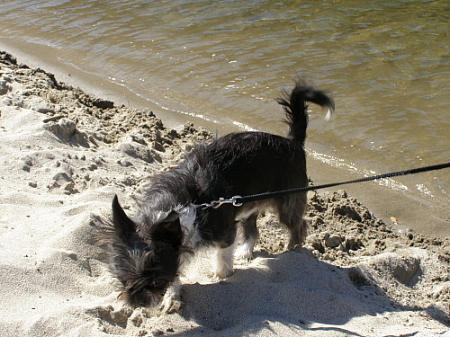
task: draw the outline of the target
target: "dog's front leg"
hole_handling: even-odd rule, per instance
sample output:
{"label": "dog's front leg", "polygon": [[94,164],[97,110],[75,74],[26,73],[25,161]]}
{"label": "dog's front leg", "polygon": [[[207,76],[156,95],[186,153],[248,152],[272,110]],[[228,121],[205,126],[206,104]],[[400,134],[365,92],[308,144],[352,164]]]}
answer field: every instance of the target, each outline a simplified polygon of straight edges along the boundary
{"label": "dog's front leg", "polygon": [[178,275],[173,282],[169,287],[166,292],[160,305],[160,309],[163,314],[168,313],[172,313],[180,311],[182,306],[181,295],[181,282]]}

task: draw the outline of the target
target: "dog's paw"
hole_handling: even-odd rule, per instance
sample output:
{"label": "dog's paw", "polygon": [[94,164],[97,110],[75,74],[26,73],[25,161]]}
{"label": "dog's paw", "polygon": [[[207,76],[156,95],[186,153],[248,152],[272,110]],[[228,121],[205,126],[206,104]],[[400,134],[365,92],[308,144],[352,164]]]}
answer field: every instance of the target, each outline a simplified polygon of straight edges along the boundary
{"label": "dog's paw", "polygon": [[169,296],[164,296],[164,297],[159,308],[160,312],[163,314],[168,314],[178,312],[180,312],[183,305],[183,303],[181,300],[180,296],[174,295]]}
{"label": "dog's paw", "polygon": [[221,280],[229,277],[232,276],[233,272],[233,260],[231,260],[231,262],[226,261],[222,259],[220,259],[216,261],[213,271],[213,278],[219,280]]}
{"label": "dog's paw", "polygon": [[179,298],[177,299],[169,299],[171,300],[165,299],[163,300],[159,308],[160,312],[163,314],[169,314],[173,313],[180,312],[183,305],[183,302]]}
{"label": "dog's paw", "polygon": [[253,256],[253,252],[256,242],[255,238],[250,238],[242,243],[236,250],[234,255],[236,259],[241,261],[244,262],[248,262],[252,260]]}
{"label": "dog's paw", "polygon": [[302,246],[302,244],[294,243],[289,243],[287,247],[287,251],[291,251],[298,252],[301,250]]}
{"label": "dog's paw", "polygon": [[233,269],[226,268],[223,268],[215,270],[212,276],[213,279],[218,280],[222,280],[232,276],[233,274]]}
{"label": "dog's paw", "polygon": [[162,314],[178,312],[180,311],[183,304],[181,300],[181,284],[177,278],[171,286],[167,290],[162,300],[161,304],[159,308]]}
{"label": "dog's paw", "polygon": [[213,277],[217,279],[224,279],[231,276],[233,274],[234,254],[234,244],[230,246],[225,248],[219,248],[216,253],[216,257],[213,263]]}
{"label": "dog's paw", "polygon": [[236,250],[234,257],[235,255],[235,259],[240,261],[247,262],[251,261],[253,257],[253,252],[247,246],[243,245]]}

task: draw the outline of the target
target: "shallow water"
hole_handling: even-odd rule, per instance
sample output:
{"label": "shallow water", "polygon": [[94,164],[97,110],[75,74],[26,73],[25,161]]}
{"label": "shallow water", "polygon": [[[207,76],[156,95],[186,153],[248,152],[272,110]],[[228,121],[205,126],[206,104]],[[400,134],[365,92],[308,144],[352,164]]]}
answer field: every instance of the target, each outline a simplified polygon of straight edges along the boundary
{"label": "shallow water", "polygon": [[[233,0],[207,1],[197,0],[145,1],[18,0],[0,3],[0,37],[14,39],[15,43],[28,43],[50,46],[62,62],[119,84],[166,110],[178,112],[184,121],[196,116],[213,123],[220,133],[235,129],[253,129],[285,134],[282,111],[273,98],[279,96],[282,89],[291,87],[295,78],[301,76],[318,87],[329,90],[336,102],[336,114],[330,122],[325,121],[323,112],[312,107],[307,146],[311,155],[332,166],[339,166],[362,175],[376,174],[450,161],[450,4],[447,0],[433,1],[289,1]],[[403,190],[414,198],[432,202],[446,209],[450,199],[450,173],[449,169],[381,182],[393,189]],[[442,217],[449,223],[450,217],[448,213]]]}

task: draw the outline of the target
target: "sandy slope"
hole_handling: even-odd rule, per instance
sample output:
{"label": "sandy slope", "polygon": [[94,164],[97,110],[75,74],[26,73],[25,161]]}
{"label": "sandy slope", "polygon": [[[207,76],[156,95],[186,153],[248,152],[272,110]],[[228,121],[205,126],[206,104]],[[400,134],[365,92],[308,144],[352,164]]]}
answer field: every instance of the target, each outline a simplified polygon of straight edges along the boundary
{"label": "sandy slope", "polygon": [[108,216],[113,195],[118,193],[131,214],[134,209],[133,196],[151,175],[176,163],[195,142],[210,138],[210,134],[189,124],[176,130],[166,129],[151,111],[114,107],[111,102],[93,98],[78,90],[57,82],[51,74],[19,64],[7,53],[0,54],[0,295],[0,336],[95,336],[118,335],[143,336],[155,335],[184,336],[449,336],[450,262],[450,243],[448,239],[429,238],[412,232],[398,233],[393,224],[384,224],[362,205],[342,191],[331,194],[312,194],[308,214],[312,226],[306,247],[296,252],[283,253],[286,242],[285,233],[276,226],[276,221],[270,213],[260,219],[261,241],[254,260],[247,264],[238,264],[232,277],[217,284],[208,277],[209,263],[208,252],[201,252],[184,276],[183,299],[186,303],[181,314],[161,315],[150,309],[129,309],[116,299],[118,292],[108,271],[103,248],[93,246],[91,236],[99,221]]}

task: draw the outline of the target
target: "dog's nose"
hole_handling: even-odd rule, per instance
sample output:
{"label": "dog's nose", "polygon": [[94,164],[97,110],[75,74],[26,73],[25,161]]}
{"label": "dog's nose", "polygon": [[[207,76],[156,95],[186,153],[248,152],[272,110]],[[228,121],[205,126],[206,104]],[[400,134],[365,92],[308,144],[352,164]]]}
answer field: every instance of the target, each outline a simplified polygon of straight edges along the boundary
{"label": "dog's nose", "polygon": [[150,302],[150,299],[148,295],[144,292],[140,292],[132,295],[132,301],[130,301],[134,307],[144,307],[149,306]]}

